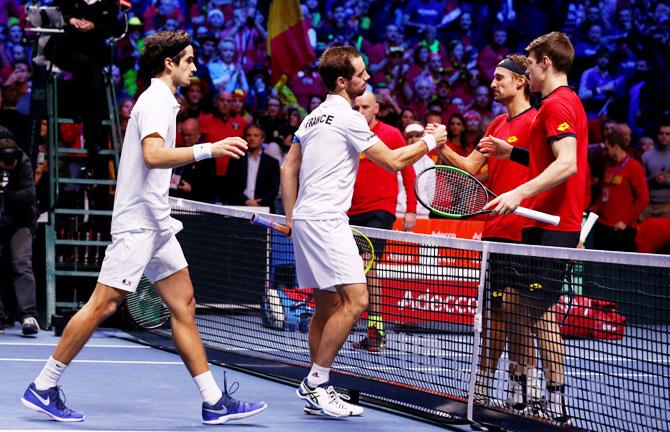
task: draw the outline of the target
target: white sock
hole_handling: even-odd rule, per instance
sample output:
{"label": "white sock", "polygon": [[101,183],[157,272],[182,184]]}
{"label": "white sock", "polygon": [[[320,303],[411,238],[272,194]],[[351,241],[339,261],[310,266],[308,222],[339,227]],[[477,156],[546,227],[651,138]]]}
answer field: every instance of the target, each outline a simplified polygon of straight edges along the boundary
{"label": "white sock", "polygon": [[212,374],[211,371],[207,371],[193,378],[197,387],[200,392],[204,402],[208,403],[210,405],[214,405],[222,396],[222,392],[216,383]]}
{"label": "white sock", "polygon": [[67,365],[55,360],[51,355],[46,364],[34,382],[37,390],[43,391],[51,388],[57,386],[59,380]]}
{"label": "white sock", "polygon": [[320,385],[329,381],[329,376],[330,368],[325,368],[313,363],[312,367],[307,377],[307,383],[310,387],[314,388]]}

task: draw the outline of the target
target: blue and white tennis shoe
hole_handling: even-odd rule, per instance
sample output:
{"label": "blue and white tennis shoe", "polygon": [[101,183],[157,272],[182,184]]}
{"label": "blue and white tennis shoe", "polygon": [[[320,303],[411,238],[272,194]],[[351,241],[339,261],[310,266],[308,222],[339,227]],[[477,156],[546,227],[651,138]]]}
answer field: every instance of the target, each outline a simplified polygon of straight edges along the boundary
{"label": "blue and white tennis shoe", "polygon": [[213,406],[203,401],[202,408],[202,423],[211,425],[218,424],[222,424],[230,420],[234,420],[246,418],[262,412],[268,407],[265,401],[254,402],[245,402],[234,399],[230,395],[235,392],[239,385],[237,382],[232,385],[230,392],[228,389],[224,372],[224,389],[221,397]]}
{"label": "blue and white tennis shoe", "polygon": [[62,422],[78,422],[83,421],[85,417],[83,413],[77,412],[70,409],[65,405],[65,398],[60,386],[55,386],[49,389],[41,391],[37,389],[34,383],[31,383],[24,393],[21,399],[21,403],[28,408],[34,411],[43,413],[55,420]]}

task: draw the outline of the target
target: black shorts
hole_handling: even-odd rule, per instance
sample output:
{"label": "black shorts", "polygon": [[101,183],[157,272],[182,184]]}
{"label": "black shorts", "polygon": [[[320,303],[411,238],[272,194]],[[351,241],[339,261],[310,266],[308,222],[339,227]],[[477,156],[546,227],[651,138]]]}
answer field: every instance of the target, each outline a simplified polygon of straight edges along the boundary
{"label": "black shorts", "polygon": [[[511,277],[512,286],[518,289],[519,293],[523,298],[528,307],[534,309],[536,314],[540,315],[557,303],[562,293],[566,277],[569,270],[569,261],[562,259],[553,259],[541,257],[515,256],[511,258],[517,263]],[[547,230],[536,228],[528,228],[523,230],[522,237],[522,243],[532,245],[552,246],[559,247],[575,248],[579,241],[580,232],[563,232]]]}
{"label": "black shorts", "polygon": [[[508,285],[505,284],[505,275],[510,272],[509,264],[507,259],[508,255],[492,253],[489,259],[489,279],[490,303],[492,309],[501,309],[503,304],[503,297],[505,290]],[[519,242],[517,241],[501,238],[492,237],[481,239],[490,242],[519,244]]]}
{"label": "black shorts", "polygon": [[[350,225],[367,227],[391,230],[396,219],[395,215],[385,211],[373,211],[354,215],[349,217],[349,221]],[[372,238],[370,240],[374,248],[376,260],[380,260],[385,249],[386,241],[382,239]]]}

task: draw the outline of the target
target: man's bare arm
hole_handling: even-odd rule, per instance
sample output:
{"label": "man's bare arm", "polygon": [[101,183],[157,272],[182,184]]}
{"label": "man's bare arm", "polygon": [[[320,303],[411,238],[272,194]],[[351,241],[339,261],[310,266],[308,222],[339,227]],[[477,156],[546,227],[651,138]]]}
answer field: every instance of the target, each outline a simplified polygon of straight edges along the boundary
{"label": "man's bare arm", "polygon": [[[194,162],[195,160],[194,152],[192,147],[166,148],[164,146],[165,141],[159,134],[155,133],[145,137],[142,141],[144,162],[148,168],[163,168],[167,169],[182,166]],[[238,159],[245,154],[247,147],[247,143],[242,138],[236,137],[231,137],[211,144],[211,157],[229,156]]]}
{"label": "man's bare arm", "polygon": [[[425,137],[413,144],[391,150],[381,141],[379,141],[368,149],[364,151],[365,156],[391,173],[399,171],[412,164],[418,160],[429,151],[427,141],[429,138]],[[445,125],[440,125],[435,128],[434,132],[430,134],[435,140],[438,147],[443,146],[446,141],[447,135]]]}
{"label": "man's bare arm", "polygon": [[301,147],[300,143],[293,143],[282,165],[280,173],[280,181],[286,221],[288,226],[292,226],[292,215],[294,206],[297,199],[299,180],[299,172],[301,164]]}
{"label": "man's bare arm", "polygon": [[440,155],[452,165],[467,172],[473,176],[479,172],[486,162],[486,156],[474,149],[466,158],[460,155],[447,146],[446,145],[440,148]]}
{"label": "man's bare arm", "polygon": [[552,149],[556,159],[541,173],[536,177],[512,190],[501,195],[487,204],[483,209],[492,209],[494,214],[507,214],[513,212],[520,205],[521,201],[528,198],[550,189],[562,183],[577,172],[577,142],[575,137],[569,136],[556,141],[552,143]]}

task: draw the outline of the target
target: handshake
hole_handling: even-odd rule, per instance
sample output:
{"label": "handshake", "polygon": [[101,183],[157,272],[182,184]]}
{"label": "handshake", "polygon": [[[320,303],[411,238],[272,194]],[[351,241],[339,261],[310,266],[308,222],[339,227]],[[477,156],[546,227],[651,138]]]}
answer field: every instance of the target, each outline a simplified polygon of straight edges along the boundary
{"label": "handshake", "polygon": [[[429,151],[432,151],[433,148],[438,148],[443,147],[449,137],[446,130],[446,126],[438,123],[428,123],[425,129],[423,139],[429,147]],[[426,139],[430,135],[434,140],[436,144],[428,143],[433,140],[429,137],[427,142]]]}

